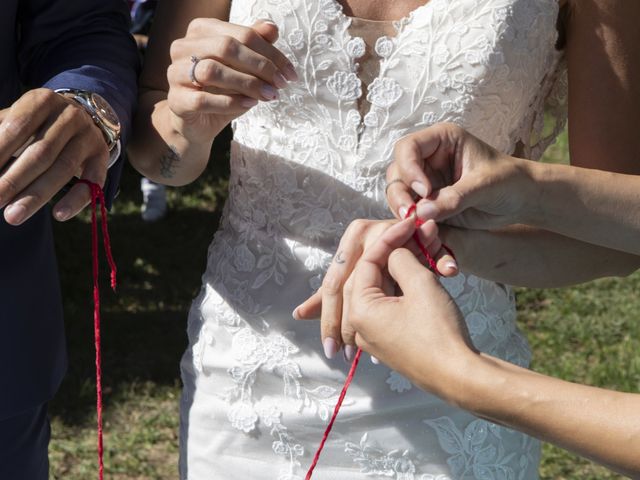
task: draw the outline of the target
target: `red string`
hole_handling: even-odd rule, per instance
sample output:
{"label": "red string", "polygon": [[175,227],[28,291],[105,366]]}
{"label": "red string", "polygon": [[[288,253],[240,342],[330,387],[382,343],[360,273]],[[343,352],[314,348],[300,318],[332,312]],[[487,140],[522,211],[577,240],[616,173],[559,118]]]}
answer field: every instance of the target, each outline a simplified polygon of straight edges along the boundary
{"label": "red string", "polygon": [[107,259],[111,272],[111,287],[115,292],[116,286],[116,277],[117,269],[112,255],[107,223],[107,214],[105,205],[104,194],[100,186],[83,178],[77,182],[88,186],[91,192],[92,247],[94,318],[94,333],[96,380],[96,400],[97,422],[99,474],[99,480],[104,480],[104,467],[103,426],[102,415],[103,411],[102,394],[102,384],[100,318],[100,300],[98,274],[99,274],[97,211],[97,203],[100,202],[101,218],[101,225],[104,247]]}
{"label": "red string", "polygon": [[[354,358],[340,395],[334,409],[333,414],[326,428],[319,446],[315,454],[310,467],[307,472],[305,480],[310,480],[316,467],[325,444],[329,436],[342,405],[348,389],[354,377],[362,352],[359,347]],[[426,222],[416,216],[415,219],[416,230],[413,235],[413,237],[421,252],[425,257],[431,269],[440,276],[441,274],[434,259],[424,245],[419,237],[417,229]],[[412,205],[404,218],[408,218],[413,215],[416,209],[416,205]],[[443,244],[442,246],[448,254],[449,254],[455,259],[453,252],[449,247]]]}

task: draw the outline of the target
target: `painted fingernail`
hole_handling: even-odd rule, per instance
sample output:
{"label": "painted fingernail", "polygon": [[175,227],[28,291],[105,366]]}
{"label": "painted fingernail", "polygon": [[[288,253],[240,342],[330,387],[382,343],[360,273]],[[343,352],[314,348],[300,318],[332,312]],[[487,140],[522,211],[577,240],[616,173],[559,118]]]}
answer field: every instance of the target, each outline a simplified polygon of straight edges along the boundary
{"label": "painted fingernail", "polygon": [[404,206],[403,206],[399,208],[399,215],[402,219],[406,218],[408,212],[408,208]]}
{"label": "painted fingernail", "polygon": [[58,221],[65,221],[69,219],[71,213],[69,208],[60,208],[54,213],[55,217]]}
{"label": "painted fingernail", "polygon": [[333,338],[329,337],[323,341],[323,347],[325,356],[329,359],[333,359],[335,356],[337,352],[337,344],[336,342]]}
{"label": "painted fingernail", "polygon": [[411,187],[419,196],[424,198],[428,196],[429,192],[427,188],[423,183],[416,181],[415,181],[411,183]]}
{"label": "painted fingernail", "polygon": [[285,88],[286,87],[288,83],[286,79],[281,73],[277,72],[274,74],[273,81],[274,85],[279,89]]}
{"label": "painted fingernail", "polygon": [[376,358],[378,357],[371,356],[371,362],[376,365],[379,365],[380,363],[380,361]]}
{"label": "painted fingernail", "polygon": [[350,363],[353,359],[355,355],[356,349],[353,345],[346,345],[344,349],[344,354],[345,360]]}
{"label": "painted fingernail", "polygon": [[436,217],[438,213],[437,207],[431,202],[422,202],[417,205],[416,212],[419,217],[423,219],[432,219]]}
{"label": "painted fingernail", "polygon": [[12,204],[7,206],[5,210],[5,217],[6,221],[10,224],[17,225],[23,222],[26,216],[26,207],[20,204]]}
{"label": "painted fingernail", "polygon": [[255,106],[259,103],[258,100],[251,98],[248,97],[241,100],[241,105],[246,108],[251,108]]}
{"label": "painted fingernail", "polygon": [[299,77],[295,69],[292,65],[286,65],[283,69],[284,74],[287,79],[294,82],[299,80]]}
{"label": "painted fingernail", "polygon": [[456,262],[454,261],[447,261],[445,264],[445,268],[456,271],[458,270],[458,266]]}
{"label": "painted fingernail", "polygon": [[278,94],[276,89],[270,85],[269,85],[264,84],[261,88],[261,93],[263,97],[267,100],[273,100],[277,98]]}

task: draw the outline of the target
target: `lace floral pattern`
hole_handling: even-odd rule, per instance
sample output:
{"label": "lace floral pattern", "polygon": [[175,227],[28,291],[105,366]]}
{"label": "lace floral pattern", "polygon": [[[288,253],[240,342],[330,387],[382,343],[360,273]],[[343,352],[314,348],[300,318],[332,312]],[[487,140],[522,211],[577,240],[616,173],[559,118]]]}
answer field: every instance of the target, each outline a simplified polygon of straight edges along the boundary
{"label": "lace floral pattern", "polygon": [[[190,349],[183,375],[192,377],[187,384],[215,393],[225,407],[211,406],[208,414],[195,413],[188,426],[197,436],[183,431],[184,449],[210,451],[188,440],[224,431],[236,447],[264,467],[263,479],[300,480],[331,412],[348,366],[324,361],[317,326],[293,321],[290,312],[318,287],[345,228],[356,218],[390,218],[384,196],[385,172],[397,140],[408,133],[442,121],[455,122],[506,153],[521,149],[537,156],[555,135],[540,128],[545,111],[553,111],[562,125],[564,67],[561,52],[555,51],[557,0],[431,0],[395,24],[396,36],[382,36],[371,46],[349,32],[350,21],[336,0],[233,0],[230,21],[248,26],[258,19],[271,19],[281,29],[276,46],[295,64],[300,80],[281,90],[279,100],[259,104],[234,122],[229,194],[220,226],[210,248],[202,293],[192,307],[189,329]],[[336,479],[373,477],[409,480],[510,479],[535,480],[539,444],[526,436],[479,421],[426,395],[401,376],[382,366],[362,365],[322,461]],[[441,280],[466,317],[473,342],[479,349],[520,365],[528,365],[530,355],[525,339],[516,327],[514,297],[509,288],[468,275]],[[202,478],[231,478],[227,464],[237,458],[219,445]],[[358,62],[369,48],[380,58],[380,72],[369,85],[363,85]],[[427,437],[430,451],[419,451]],[[241,462],[234,471],[243,479]],[[369,107],[360,114],[359,102]]]}

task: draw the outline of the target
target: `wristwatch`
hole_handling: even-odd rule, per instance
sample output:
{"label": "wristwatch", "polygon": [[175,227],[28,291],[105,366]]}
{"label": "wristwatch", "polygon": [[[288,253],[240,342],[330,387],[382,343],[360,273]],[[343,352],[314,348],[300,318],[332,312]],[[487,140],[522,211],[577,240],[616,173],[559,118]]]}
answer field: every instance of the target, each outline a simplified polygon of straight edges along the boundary
{"label": "wristwatch", "polygon": [[119,150],[121,127],[119,120],[115,111],[103,97],[98,94],[92,92],[76,89],[63,88],[55,90],[56,93],[71,99],[78,103],[91,117],[96,125],[102,132],[108,147],[109,153],[114,153],[114,149]]}

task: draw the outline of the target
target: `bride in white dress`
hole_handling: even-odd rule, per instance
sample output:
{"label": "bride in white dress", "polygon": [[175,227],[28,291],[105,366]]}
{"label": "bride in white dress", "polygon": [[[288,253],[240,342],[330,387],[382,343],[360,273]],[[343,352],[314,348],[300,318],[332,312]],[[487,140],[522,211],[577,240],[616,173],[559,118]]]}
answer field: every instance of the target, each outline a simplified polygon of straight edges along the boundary
{"label": "bride in white dress", "polygon": [[[559,47],[559,0],[444,0],[393,2],[376,10],[372,2],[346,2],[379,16],[397,11],[407,15],[397,21],[371,21],[349,17],[338,0],[205,0],[167,3],[159,11],[145,69],[137,138],[131,148],[132,162],[148,178],[175,186],[193,181],[205,167],[212,139],[225,125],[234,120],[229,194],[219,229],[210,246],[202,290],[193,303],[188,320],[189,345],[181,364],[184,389],[181,405],[181,480],[222,479],[303,479],[350,366],[341,359],[326,359],[316,324],[295,322],[291,311],[319,287],[343,231],[355,218],[392,218],[385,200],[385,171],[392,158],[394,143],[406,134],[441,121],[455,122],[499,150],[537,159],[563,124],[567,83],[563,48]],[[425,393],[385,366],[363,361],[314,475],[320,479],[394,478],[407,480],[486,479],[537,479],[539,441],[474,417]],[[526,340],[516,327],[514,297],[509,288],[464,273],[441,280],[464,314],[476,348],[525,367],[531,359]],[[173,44],[167,84],[162,77],[171,40]],[[555,122],[551,131],[544,131],[545,116]]]}

